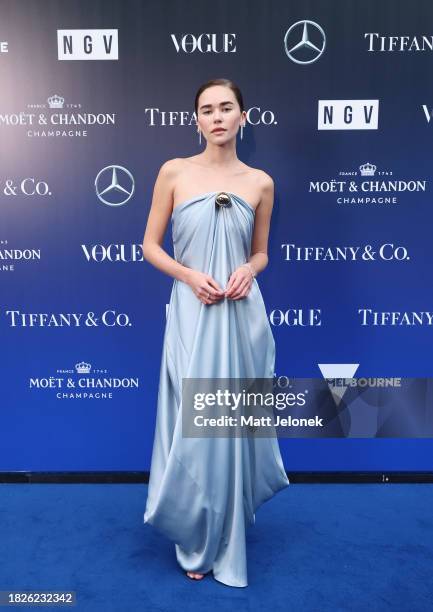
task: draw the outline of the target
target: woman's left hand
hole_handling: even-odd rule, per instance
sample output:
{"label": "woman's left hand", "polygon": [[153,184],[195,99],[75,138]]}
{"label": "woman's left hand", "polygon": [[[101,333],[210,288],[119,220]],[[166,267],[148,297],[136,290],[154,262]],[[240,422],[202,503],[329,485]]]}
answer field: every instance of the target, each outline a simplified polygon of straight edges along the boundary
{"label": "woman's left hand", "polygon": [[225,290],[225,295],[226,297],[234,300],[243,298],[247,296],[251,288],[253,277],[247,266],[239,266],[231,275]]}

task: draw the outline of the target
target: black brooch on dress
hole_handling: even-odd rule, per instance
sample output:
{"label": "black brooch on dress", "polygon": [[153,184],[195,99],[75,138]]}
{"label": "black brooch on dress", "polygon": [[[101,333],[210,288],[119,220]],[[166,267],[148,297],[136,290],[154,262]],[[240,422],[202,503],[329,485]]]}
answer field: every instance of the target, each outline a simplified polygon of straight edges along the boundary
{"label": "black brooch on dress", "polygon": [[216,196],[215,201],[216,205],[217,205],[222,208],[231,206],[231,202],[230,198],[228,194],[224,192],[221,192]]}

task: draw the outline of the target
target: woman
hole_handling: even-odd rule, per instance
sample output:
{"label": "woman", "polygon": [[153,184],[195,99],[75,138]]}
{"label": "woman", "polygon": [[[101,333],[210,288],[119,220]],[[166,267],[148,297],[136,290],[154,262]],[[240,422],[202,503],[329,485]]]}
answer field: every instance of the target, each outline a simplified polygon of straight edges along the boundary
{"label": "woman", "polygon": [[[187,407],[182,405],[182,381],[191,378],[274,378],[275,344],[256,277],[268,264],[267,246],[274,191],[273,181],[265,172],[248,166],[239,160],[236,153],[236,135],[245,127],[246,116],[240,89],[228,79],[216,79],[203,84],[196,94],[195,103],[198,131],[206,141],[205,151],[192,157],[171,159],[162,165],[156,181],[143,244],[144,258],[157,268],[174,278],[165,330],[160,375],[156,427],[144,523],[149,523],[174,542],[177,561],[191,579],[200,579],[211,570],[215,579],[227,585],[241,587],[247,586],[245,528],[254,522],[257,507],[289,484],[283,465],[276,438],[214,437],[182,437],[182,420]],[[173,230],[174,260],[161,247],[170,216]]]}

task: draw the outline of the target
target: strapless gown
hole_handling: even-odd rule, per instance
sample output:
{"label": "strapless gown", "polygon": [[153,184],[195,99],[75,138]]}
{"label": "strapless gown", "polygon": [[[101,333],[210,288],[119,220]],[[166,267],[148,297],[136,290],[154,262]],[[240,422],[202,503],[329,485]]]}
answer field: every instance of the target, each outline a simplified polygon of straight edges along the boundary
{"label": "strapless gown", "polygon": [[[144,520],[174,542],[177,561],[184,570],[205,573],[212,571],[216,580],[234,587],[247,587],[246,527],[255,522],[255,512],[260,505],[289,484],[282,460],[277,437],[219,437],[182,438],[182,378],[274,378],[275,344],[259,285],[254,278],[248,297],[237,300],[224,298],[214,304],[204,305],[187,284],[175,279],[172,287],[163,343],[155,432]],[[187,267],[210,274],[224,290],[231,273],[250,257],[255,215],[255,209],[240,197],[228,191],[229,205],[224,207],[217,205],[216,196],[221,192],[210,192],[195,197],[176,206],[172,215],[172,233],[175,259]]]}

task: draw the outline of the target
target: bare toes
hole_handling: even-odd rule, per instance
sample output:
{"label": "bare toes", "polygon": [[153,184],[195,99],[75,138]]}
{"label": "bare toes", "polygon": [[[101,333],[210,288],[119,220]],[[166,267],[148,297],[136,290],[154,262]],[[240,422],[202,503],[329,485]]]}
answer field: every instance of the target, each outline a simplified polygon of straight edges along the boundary
{"label": "bare toes", "polygon": [[193,572],[187,572],[187,575],[192,578],[200,580],[201,579],[204,577],[204,574],[201,574]]}

